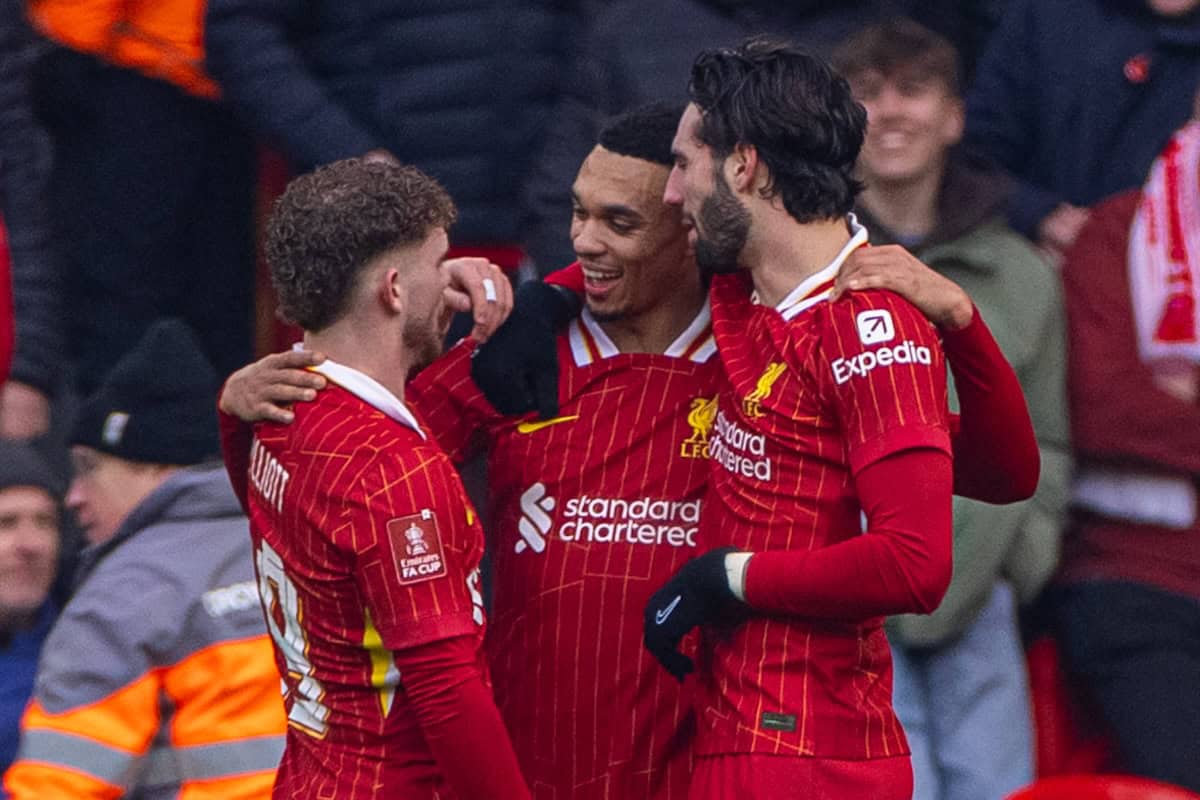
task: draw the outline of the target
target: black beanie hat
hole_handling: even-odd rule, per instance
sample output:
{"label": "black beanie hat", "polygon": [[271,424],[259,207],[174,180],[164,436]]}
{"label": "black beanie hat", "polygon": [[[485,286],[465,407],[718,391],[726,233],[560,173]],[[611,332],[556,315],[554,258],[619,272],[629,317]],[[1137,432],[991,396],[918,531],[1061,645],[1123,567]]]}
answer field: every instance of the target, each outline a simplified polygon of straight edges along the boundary
{"label": "black beanie hat", "polygon": [[153,324],[134,348],[123,356],[106,376],[99,389],[82,403],[71,436],[71,444],[83,445],[131,461],[177,465],[194,465],[219,454],[215,403],[216,376],[191,329],[178,319],[166,319]]}
{"label": "black beanie hat", "polygon": [[43,490],[58,502],[62,497],[64,488],[63,484],[51,469],[47,461],[31,445],[0,439],[0,491],[14,487],[35,487]]}

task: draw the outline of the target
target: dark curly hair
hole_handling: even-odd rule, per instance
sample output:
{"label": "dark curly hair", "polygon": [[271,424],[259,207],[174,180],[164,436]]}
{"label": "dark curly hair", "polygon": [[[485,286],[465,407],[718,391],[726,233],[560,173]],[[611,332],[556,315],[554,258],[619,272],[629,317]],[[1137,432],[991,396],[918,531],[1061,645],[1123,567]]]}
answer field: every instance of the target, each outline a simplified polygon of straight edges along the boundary
{"label": "dark curly hair", "polygon": [[757,36],[732,48],[710,49],[699,54],[692,68],[688,94],[701,112],[699,137],[721,161],[739,144],[753,145],[769,171],[770,181],[763,191],[765,197],[779,195],[790,215],[801,223],[837,218],[851,211],[861,186],[851,174],[864,139],[867,111],[855,101],[848,83],[823,61],[787,43]]}
{"label": "dark curly hair", "polygon": [[375,257],[394,248],[420,243],[435,229],[451,227],[457,216],[452,199],[437,181],[413,167],[356,158],[334,162],[293,180],[275,203],[267,224],[265,254],[281,316],[306,330],[319,331],[340,319],[345,313],[362,268]]}

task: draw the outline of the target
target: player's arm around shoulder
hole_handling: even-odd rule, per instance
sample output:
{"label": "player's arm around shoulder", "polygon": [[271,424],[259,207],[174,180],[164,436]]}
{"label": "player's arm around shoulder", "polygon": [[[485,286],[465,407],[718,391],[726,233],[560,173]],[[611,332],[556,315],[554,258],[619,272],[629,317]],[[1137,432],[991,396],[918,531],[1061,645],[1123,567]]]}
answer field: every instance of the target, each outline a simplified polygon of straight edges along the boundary
{"label": "player's arm around shoulder", "polygon": [[479,345],[473,340],[466,337],[408,381],[405,391],[405,398],[425,425],[435,441],[455,463],[462,463],[478,453],[487,426],[500,419],[500,415],[487,400],[472,378],[472,362]]}

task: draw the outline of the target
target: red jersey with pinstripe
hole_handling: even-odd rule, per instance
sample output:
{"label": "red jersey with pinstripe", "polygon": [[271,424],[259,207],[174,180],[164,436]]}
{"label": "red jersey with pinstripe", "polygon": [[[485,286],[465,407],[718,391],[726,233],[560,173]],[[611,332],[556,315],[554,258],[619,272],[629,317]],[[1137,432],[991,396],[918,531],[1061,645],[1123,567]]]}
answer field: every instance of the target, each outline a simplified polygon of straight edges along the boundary
{"label": "red jersey with pinstripe", "polygon": [[312,403],[296,404],[293,425],[256,424],[249,473],[249,512],[260,589],[281,675],[289,725],[287,743],[274,791],[274,798],[451,798],[424,739],[416,715],[405,707],[403,676],[397,673],[393,651],[461,635],[478,640],[482,667],[483,614],[477,567],[483,551],[482,531],[449,458],[422,430],[402,402],[380,385],[356,370],[328,362],[317,368],[331,383]]}
{"label": "red jersey with pinstripe", "polygon": [[[702,547],[729,545],[748,551],[818,549],[862,534],[861,510],[855,494],[854,474],[883,457],[908,448],[931,447],[949,452],[945,363],[933,328],[915,308],[892,292],[855,292],[834,303],[826,302],[840,263],[866,237],[863,230],[830,266],[806,280],[775,309],[754,303],[746,274],[717,276],[711,294],[715,333],[727,379],[721,391],[710,443],[712,473],[702,526]],[[880,619],[826,619],[753,616],[735,625],[706,629],[700,671],[698,752],[702,754],[761,753],[853,759],[875,758],[907,754],[907,742],[892,709],[891,659]]]}
{"label": "red jersey with pinstripe", "polygon": [[650,595],[686,560],[695,555],[701,498],[709,469],[705,458],[718,370],[707,308],[664,354],[622,354],[586,312],[560,339],[560,417],[546,421],[500,418],[470,380],[469,344],[461,345],[419,375],[407,391],[409,398],[456,461],[479,443],[488,447],[489,524],[495,568],[494,595],[487,645],[497,704],[508,726],[523,772],[537,800],[683,799],[687,792],[691,735],[690,699],[642,646],[642,611]]}

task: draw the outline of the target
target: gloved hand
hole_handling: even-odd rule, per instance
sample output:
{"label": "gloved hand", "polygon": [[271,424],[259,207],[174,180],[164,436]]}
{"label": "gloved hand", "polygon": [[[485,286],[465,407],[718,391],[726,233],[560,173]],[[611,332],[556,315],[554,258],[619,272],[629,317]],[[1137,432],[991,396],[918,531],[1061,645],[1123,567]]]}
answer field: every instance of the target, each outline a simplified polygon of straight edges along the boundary
{"label": "gloved hand", "polygon": [[504,415],[521,415],[536,410],[542,419],[558,416],[558,387],[559,369],[556,337],[569,321],[578,315],[582,302],[578,295],[568,290],[538,281],[529,281],[519,286],[515,294],[513,311],[503,325],[485,342],[474,350],[471,371],[474,381],[491,404]]}
{"label": "gloved hand", "polygon": [[650,598],[644,612],[644,644],[669,673],[681,681],[694,670],[693,660],[678,651],[678,646],[683,637],[696,626],[713,620],[726,608],[737,601],[730,586],[725,565],[725,556],[737,550],[731,546],[710,551],[687,562]]}

